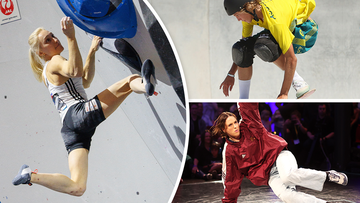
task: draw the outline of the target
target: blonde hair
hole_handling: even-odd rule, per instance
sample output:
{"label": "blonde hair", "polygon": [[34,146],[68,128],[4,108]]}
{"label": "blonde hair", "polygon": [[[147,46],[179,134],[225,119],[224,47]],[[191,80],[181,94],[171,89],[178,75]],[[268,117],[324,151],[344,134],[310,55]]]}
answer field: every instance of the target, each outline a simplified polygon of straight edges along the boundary
{"label": "blonde hair", "polygon": [[248,11],[253,11],[256,7],[257,6],[261,4],[259,3],[263,0],[253,0],[253,1],[245,3],[243,6],[243,8],[247,10]]}
{"label": "blonde hair", "polygon": [[212,126],[210,130],[213,135],[219,135],[223,138],[225,138],[229,135],[223,131],[226,129],[226,124],[225,124],[228,117],[232,117],[231,116],[237,119],[235,115],[236,114],[234,114],[230,112],[222,112],[215,121],[213,126]]}
{"label": "blonde hair", "polygon": [[39,28],[38,28],[29,36],[28,43],[30,45],[29,54],[29,58],[31,67],[35,77],[39,82],[42,82],[42,78],[43,66],[41,59],[42,59],[39,55],[39,40],[38,36],[40,32],[44,30],[45,29],[41,27]]}

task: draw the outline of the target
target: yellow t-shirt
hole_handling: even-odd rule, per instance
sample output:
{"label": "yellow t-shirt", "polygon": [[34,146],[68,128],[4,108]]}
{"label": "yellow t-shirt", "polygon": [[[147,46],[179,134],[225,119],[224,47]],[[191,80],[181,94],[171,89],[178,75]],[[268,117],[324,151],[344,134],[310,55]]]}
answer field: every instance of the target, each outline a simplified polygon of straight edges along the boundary
{"label": "yellow t-shirt", "polygon": [[257,25],[264,28],[269,30],[279,44],[283,54],[285,54],[289,48],[294,38],[294,36],[289,29],[292,21],[296,18],[297,20],[297,24],[301,24],[306,21],[314,9],[316,5],[314,0],[263,0],[260,4],[262,7],[263,21],[259,20],[257,23],[254,19],[251,23],[242,22],[243,28],[242,33],[243,37],[251,37],[253,29],[253,25]]}

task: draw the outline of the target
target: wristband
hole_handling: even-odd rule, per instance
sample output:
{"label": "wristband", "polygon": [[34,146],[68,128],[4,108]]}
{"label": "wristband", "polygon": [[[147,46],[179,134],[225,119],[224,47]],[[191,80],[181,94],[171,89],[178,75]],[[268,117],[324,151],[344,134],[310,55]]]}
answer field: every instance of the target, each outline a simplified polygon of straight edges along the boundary
{"label": "wristband", "polygon": [[228,73],[227,76],[229,76],[234,78],[236,77],[232,74]]}

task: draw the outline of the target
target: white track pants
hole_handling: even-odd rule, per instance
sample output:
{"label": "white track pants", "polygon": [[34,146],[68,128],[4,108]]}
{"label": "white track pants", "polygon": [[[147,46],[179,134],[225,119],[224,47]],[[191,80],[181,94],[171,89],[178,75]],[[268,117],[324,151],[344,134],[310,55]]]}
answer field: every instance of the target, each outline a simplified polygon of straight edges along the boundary
{"label": "white track pants", "polygon": [[323,190],[323,185],[326,179],[326,174],[327,173],[310,169],[298,168],[297,162],[294,156],[291,152],[287,150],[283,150],[277,158],[276,163],[272,168],[270,173],[269,184],[274,193],[283,201],[287,203],[326,203],[326,201],[316,198],[315,196],[296,191],[296,185],[319,191]]}

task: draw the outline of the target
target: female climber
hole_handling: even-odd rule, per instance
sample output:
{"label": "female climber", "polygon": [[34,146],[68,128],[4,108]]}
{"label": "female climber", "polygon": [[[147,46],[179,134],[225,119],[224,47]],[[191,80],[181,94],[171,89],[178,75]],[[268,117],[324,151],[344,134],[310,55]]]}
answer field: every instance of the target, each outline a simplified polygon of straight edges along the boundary
{"label": "female climber", "polygon": [[[81,196],[85,192],[88,172],[88,157],[91,140],[97,126],[114,112],[125,99],[129,95],[133,92],[140,93],[144,93],[149,96],[153,95],[156,82],[153,63],[149,60],[145,60],[141,71],[142,77],[136,74],[128,76],[112,85],[91,99],[88,99],[84,89],[89,87],[93,79],[95,72],[95,55],[101,41],[100,37],[94,37],[84,65],[83,63],[75,36],[75,32],[73,21],[68,17],[61,18],[61,28],[63,33],[67,38],[69,53],[68,60],[60,55],[64,49],[59,40],[55,37],[53,33],[41,28],[36,29],[30,36],[28,42],[30,46],[29,55],[31,67],[37,80],[44,83],[48,89],[52,99],[60,115],[62,123],[61,133],[68,153],[68,161],[71,177],[60,174],[48,174],[32,172],[28,166],[24,164],[20,169],[19,173],[13,180],[13,185],[26,184],[38,184],[56,191],[76,196]],[[41,61],[45,62],[44,66]]]}

